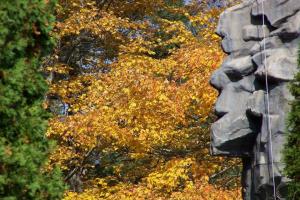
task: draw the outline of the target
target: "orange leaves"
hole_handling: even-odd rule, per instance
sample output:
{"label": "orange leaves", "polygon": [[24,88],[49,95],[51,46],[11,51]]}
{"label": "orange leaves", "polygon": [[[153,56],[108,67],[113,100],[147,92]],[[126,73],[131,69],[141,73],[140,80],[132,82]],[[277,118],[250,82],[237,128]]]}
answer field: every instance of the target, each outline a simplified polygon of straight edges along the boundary
{"label": "orange leaves", "polygon": [[95,36],[105,38],[107,34],[111,35],[116,40],[121,40],[124,38],[119,30],[120,28],[129,29],[134,29],[139,26],[134,23],[130,23],[128,19],[124,19],[117,17],[111,12],[103,12],[99,10],[95,6],[91,9],[82,8],[78,13],[75,13],[65,21],[63,27],[62,25],[58,26],[61,27],[60,32],[60,37],[71,34],[79,35],[78,34],[83,31],[90,31]]}
{"label": "orange leaves", "polygon": [[174,192],[171,197],[170,199],[173,200],[240,200],[241,198],[241,193],[239,189],[235,190],[223,190],[215,187],[207,183],[207,178],[204,177],[204,178],[197,181],[194,186],[190,188],[186,188],[183,192]]}
{"label": "orange leaves", "polygon": [[[218,163],[229,164],[220,159],[209,157],[209,122],[213,104],[217,94],[208,84],[210,75],[221,62],[223,54],[214,35],[216,20],[219,10],[206,10],[193,15],[190,7],[170,5],[161,0],[150,1],[146,0],[128,1],[86,1],[68,0],[61,2],[66,10],[59,10],[61,22],[57,24],[57,34],[60,38],[60,42],[46,71],[55,75],[50,87],[49,96],[54,96],[67,105],[69,115],[59,115],[52,118],[49,124],[48,136],[56,139],[59,147],[51,158],[52,163],[59,163],[66,175],[75,168],[80,168],[78,176],[82,178],[84,193],[68,192],[64,199],[125,199],[221,199],[234,199],[238,191],[222,190],[218,189],[208,183],[208,177],[220,169]],[[92,152],[90,157],[86,157],[88,152]]]}
{"label": "orange leaves", "polygon": [[179,160],[173,160],[168,163],[164,166],[164,168],[158,170],[148,175],[149,176],[145,179],[147,187],[148,187],[154,190],[159,190],[163,192],[169,192],[169,193],[180,188],[190,187],[194,186],[193,185],[191,174],[191,166],[194,162],[192,159],[188,158],[187,159]]}

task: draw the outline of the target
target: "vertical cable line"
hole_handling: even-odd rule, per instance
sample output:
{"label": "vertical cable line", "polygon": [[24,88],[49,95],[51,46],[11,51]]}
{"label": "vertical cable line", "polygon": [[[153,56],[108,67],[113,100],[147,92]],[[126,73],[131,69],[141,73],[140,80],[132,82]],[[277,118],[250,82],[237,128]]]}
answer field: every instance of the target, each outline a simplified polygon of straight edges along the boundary
{"label": "vertical cable line", "polygon": [[266,92],[267,108],[267,125],[268,129],[269,141],[270,147],[269,145],[270,151],[271,166],[272,172],[273,191],[274,200],[276,200],[276,188],[275,177],[274,166],[273,153],[272,134],[271,126],[270,109],[269,93],[268,76],[268,70],[266,64],[267,59],[266,52],[266,35],[264,27],[265,25],[265,13],[264,4],[265,0],[263,0],[261,1],[262,5],[262,20],[263,24],[262,28],[263,34],[263,39],[264,61],[265,79]]}

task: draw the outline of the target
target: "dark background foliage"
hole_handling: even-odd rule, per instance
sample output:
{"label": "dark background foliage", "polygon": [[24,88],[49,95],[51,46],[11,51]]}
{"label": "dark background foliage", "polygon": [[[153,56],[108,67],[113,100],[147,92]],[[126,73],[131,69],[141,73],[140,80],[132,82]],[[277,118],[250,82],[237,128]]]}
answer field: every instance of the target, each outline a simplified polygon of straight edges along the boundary
{"label": "dark background foliage", "polygon": [[[298,73],[295,78],[291,85],[290,90],[292,94],[295,98],[291,105],[293,106],[289,115],[288,126],[289,134],[288,141],[285,148],[285,154],[286,172],[288,177],[292,179],[289,185],[289,199],[298,199],[300,195],[300,73]],[[298,62],[300,67],[300,51],[299,54],[299,60]]]}

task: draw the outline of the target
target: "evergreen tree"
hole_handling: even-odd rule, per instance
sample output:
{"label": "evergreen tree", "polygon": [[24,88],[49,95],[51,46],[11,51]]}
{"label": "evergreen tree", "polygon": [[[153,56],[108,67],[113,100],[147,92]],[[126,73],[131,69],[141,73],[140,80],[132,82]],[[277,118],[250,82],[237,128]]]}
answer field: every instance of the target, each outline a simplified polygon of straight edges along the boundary
{"label": "evergreen tree", "polygon": [[[286,172],[288,176],[292,180],[289,184],[289,199],[295,199],[299,198],[300,194],[300,71],[296,76],[294,80],[291,85],[290,90],[295,99],[292,103],[292,108],[289,117],[288,121],[289,125],[289,132],[288,141],[285,150],[285,154]],[[300,51],[299,53],[299,66],[300,64]]]}
{"label": "evergreen tree", "polygon": [[39,72],[40,60],[42,56],[49,52],[53,44],[49,34],[54,17],[50,13],[54,6],[54,2],[42,0],[0,0],[0,199],[6,200],[54,199],[59,199],[64,189],[60,172],[55,169],[49,172],[44,167],[53,144],[45,138],[45,133],[47,126],[47,120],[49,116],[42,107],[43,99],[47,86],[42,74]]}

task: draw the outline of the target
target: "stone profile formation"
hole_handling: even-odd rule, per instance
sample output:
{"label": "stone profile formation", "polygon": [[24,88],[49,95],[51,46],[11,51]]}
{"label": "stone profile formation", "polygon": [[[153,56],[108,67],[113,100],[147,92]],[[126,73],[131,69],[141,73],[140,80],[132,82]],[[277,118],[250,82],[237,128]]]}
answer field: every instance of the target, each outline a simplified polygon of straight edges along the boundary
{"label": "stone profile formation", "polygon": [[242,176],[243,196],[244,200],[257,200],[286,199],[287,188],[286,184],[288,180],[283,173],[284,164],[282,152],[286,138],[286,120],[289,110],[289,103],[293,98],[289,91],[288,86],[297,71],[297,60],[300,41],[300,0],[244,0],[243,2],[224,11],[220,17],[217,33],[222,37],[222,48],[228,55],[219,69],[215,71],[211,78],[211,83],[219,92],[219,96],[215,105],[215,112],[219,118],[212,126],[212,137],[211,146],[212,154],[237,157],[241,157],[243,161],[243,172]]}

